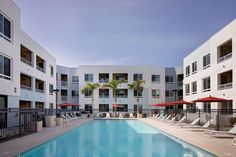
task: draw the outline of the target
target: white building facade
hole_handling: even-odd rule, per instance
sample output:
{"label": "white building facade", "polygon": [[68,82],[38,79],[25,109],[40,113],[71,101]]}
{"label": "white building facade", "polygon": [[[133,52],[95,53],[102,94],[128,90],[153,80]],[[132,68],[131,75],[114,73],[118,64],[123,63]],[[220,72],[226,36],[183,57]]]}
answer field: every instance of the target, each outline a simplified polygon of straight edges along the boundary
{"label": "white building facade", "polygon": [[21,30],[20,19],[20,9],[16,6],[14,2],[10,0],[1,0],[0,3],[0,108],[55,108],[55,96],[52,91],[56,86],[56,59],[32,39],[25,33]]}
{"label": "white building facade", "polygon": [[[120,65],[81,65],[77,68],[66,68],[68,67],[57,66],[57,79],[58,89],[62,92],[58,96],[59,103],[67,102],[68,103],[75,103],[73,99],[73,91],[77,91],[79,96],[76,100],[81,106],[80,108],[86,111],[96,110],[102,112],[107,112],[113,110],[112,105],[114,102],[113,94],[111,89],[105,89],[101,87],[113,79],[117,80],[122,79],[126,81],[126,83],[122,83],[117,90],[117,102],[120,106],[118,110],[122,112],[134,111],[137,107],[136,99],[138,95],[135,91],[129,89],[128,85],[139,79],[141,80],[145,80],[144,89],[141,95],[140,104],[143,110],[152,108],[149,105],[160,103],[160,102],[171,101],[182,98],[182,84],[183,76],[182,67],[175,68],[153,67],[144,66]],[[98,83],[102,86],[94,91],[94,103],[92,107],[92,97],[91,93],[82,94],[81,89],[88,83]],[[73,78],[78,81],[76,85],[72,82]],[[62,84],[67,85],[62,87]]]}
{"label": "white building facade", "polygon": [[236,20],[234,20],[212,36],[204,43],[184,58],[183,64],[184,68],[184,84],[183,88],[184,94],[184,99],[188,101],[192,101],[201,98],[205,97],[212,96],[223,98],[230,100],[230,101],[223,103],[213,103],[212,105],[208,104],[198,103],[197,102],[196,107],[200,109],[236,109],[236,60]]}

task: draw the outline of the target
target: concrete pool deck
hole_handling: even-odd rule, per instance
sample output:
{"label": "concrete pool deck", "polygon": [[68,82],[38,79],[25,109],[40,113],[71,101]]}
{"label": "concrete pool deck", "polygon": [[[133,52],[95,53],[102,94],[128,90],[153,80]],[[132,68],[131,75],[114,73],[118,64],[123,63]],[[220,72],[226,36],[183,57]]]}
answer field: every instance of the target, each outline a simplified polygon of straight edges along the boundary
{"label": "concrete pool deck", "polygon": [[77,121],[73,122],[68,125],[68,127],[59,126],[48,128],[42,128],[44,129],[40,132],[25,136],[1,143],[0,144],[0,157],[15,157],[19,154],[32,148],[47,141],[65,133],[70,130],[77,127],[82,125],[92,120],[87,118],[85,119],[81,119]]}
{"label": "concrete pool deck", "polygon": [[214,154],[220,157],[235,157],[236,155],[236,146],[232,146],[231,143],[233,139],[231,138],[213,138],[215,137],[210,138],[203,136],[203,132],[192,131],[178,127],[174,125],[171,125],[167,123],[156,120],[149,118],[140,119],[140,120],[171,135],[175,137],[185,141],[196,146]]}

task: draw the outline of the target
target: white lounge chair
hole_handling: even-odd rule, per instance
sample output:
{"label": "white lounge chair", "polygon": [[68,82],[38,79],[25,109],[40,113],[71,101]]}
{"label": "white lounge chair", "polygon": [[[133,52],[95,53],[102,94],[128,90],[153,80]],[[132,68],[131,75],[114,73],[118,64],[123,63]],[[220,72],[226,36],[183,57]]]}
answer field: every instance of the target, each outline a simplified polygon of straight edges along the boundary
{"label": "white lounge chair", "polygon": [[123,118],[122,113],[119,113],[119,118]]}
{"label": "white lounge chair", "polygon": [[188,126],[183,127],[185,128],[189,128],[193,130],[191,131],[203,131],[209,127],[215,120],[216,119],[212,119],[208,121],[202,126],[198,125],[196,125],[190,126],[192,125]]}
{"label": "white lounge chair", "polygon": [[110,113],[108,113],[110,112],[106,113],[106,118],[110,118]]}
{"label": "white lounge chair", "polygon": [[236,146],[236,135],[232,141],[232,146]]}
{"label": "white lounge chair", "polygon": [[170,119],[171,117],[171,115],[169,115],[165,118],[161,120],[164,121],[166,121]]}
{"label": "white lounge chair", "polygon": [[134,117],[133,113],[129,113],[129,118],[134,118]]}
{"label": "white lounge chair", "polygon": [[169,121],[167,121],[167,123],[171,123],[175,122],[175,120],[177,117],[176,116],[174,117]]}
{"label": "white lounge chair", "polygon": [[192,120],[192,123],[189,124],[185,123],[181,123],[178,125],[176,125],[182,127],[189,126],[193,126],[197,124],[200,120],[200,118],[196,118],[193,122]]}
{"label": "white lounge chair", "polygon": [[232,128],[227,132],[228,131],[223,131],[209,130],[205,130],[204,132],[204,136],[208,137],[212,137],[227,138],[235,138],[236,132],[236,125]]}

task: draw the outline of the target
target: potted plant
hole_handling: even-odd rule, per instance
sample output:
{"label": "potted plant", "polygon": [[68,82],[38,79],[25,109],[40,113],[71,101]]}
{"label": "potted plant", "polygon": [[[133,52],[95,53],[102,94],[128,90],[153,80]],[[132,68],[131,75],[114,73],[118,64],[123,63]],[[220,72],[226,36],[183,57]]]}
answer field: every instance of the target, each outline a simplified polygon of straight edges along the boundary
{"label": "potted plant", "polygon": [[56,116],[56,126],[61,126],[63,123],[63,119],[60,113],[57,113]]}
{"label": "potted plant", "polygon": [[236,124],[236,117],[230,117],[229,120],[230,125],[233,126]]}
{"label": "potted plant", "polygon": [[43,120],[42,116],[38,115],[37,118],[37,132],[41,131],[43,126]]}

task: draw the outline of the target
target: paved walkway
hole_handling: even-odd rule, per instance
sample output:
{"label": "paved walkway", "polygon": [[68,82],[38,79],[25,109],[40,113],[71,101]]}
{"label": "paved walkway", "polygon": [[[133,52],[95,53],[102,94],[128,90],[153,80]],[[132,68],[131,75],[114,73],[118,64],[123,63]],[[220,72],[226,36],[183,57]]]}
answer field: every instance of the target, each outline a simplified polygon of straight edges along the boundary
{"label": "paved walkway", "polygon": [[144,119],[139,119],[142,121],[165,132],[177,138],[181,139],[198,147],[206,150],[220,157],[236,157],[236,146],[233,146],[231,145],[232,139],[222,138],[213,138],[215,137],[210,138],[203,136],[203,132],[200,132],[192,131],[178,127],[159,121],[150,118],[146,118]]}
{"label": "paved walkway", "polygon": [[92,120],[93,119],[82,119],[71,123],[70,123],[68,127],[59,126],[48,128],[42,128],[44,129],[40,132],[36,133],[9,141],[1,143],[0,144],[0,157],[11,157],[16,156],[20,153],[28,150],[29,149],[34,147],[56,137],[57,136],[61,135],[70,130],[83,124],[88,122]]}

